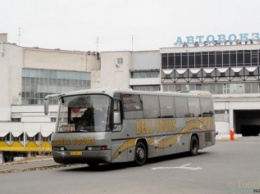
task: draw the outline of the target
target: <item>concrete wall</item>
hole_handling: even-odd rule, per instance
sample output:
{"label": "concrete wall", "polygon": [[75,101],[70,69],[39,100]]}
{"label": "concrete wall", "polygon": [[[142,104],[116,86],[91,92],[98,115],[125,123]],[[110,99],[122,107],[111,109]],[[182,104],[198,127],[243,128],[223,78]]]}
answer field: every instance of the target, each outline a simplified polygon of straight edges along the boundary
{"label": "concrete wall", "polygon": [[223,116],[228,116],[228,119],[218,120],[216,122],[216,131],[218,131],[220,135],[225,135],[223,134],[229,135],[230,130],[236,130],[236,128],[239,132],[239,127],[240,126],[235,126],[235,121],[239,125],[243,123],[247,123],[258,124],[260,123],[259,119],[246,119],[248,120],[243,119],[237,122],[234,114],[235,109],[236,110],[260,110],[260,101],[259,94],[234,94],[230,95],[213,95],[214,103],[214,109],[217,110],[223,110],[227,113],[228,112],[229,113]]}
{"label": "concrete wall", "polygon": [[93,52],[66,51],[57,49],[51,50],[52,49],[30,48],[25,48],[18,46],[14,44],[6,43],[1,42],[2,39],[8,41],[6,36],[0,34],[0,80],[1,86],[0,105],[0,121],[11,121],[11,105],[21,105],[22,79],[22,68],[46,69],[59,70],[78,71],[87,72],[91,72],[91,87],[93,88],[100,87],[100,61],[97,53]]}
{"label": "concrete wall", "polygon": [[89,55],[85,52],[69,51],[59,50],[41,49],[25,48],[24,51],[24,65],[23,67],[29,68],[48,69],[61,70],[76,71],[80,71],[91,72],[92,69],[99,69],[99,63],[96,55]]}
{"label": "concrete wall", "polygon": [[0,75],[1,90],[0,101],[0,121],[10,121],[11,119],[10,114],[11,116],[11,109],[10,105],[13,104],[20,104],[21,102],[21,69],[23,62],[23,49],[20,47],[14,45],[8,44],[3,43],[2,45],[0,42],[0,70],[1,68]]}
{"label": "concrete wall", "polygon": [[132,53],[132,57],[131,70],[141,70],[156,69],[160,69],[161,67],[161,56],[159,52],[160,51],[139,51],[141,52]]}
{"label": "concrete wall", "polygon": [[[105,52],[101,53],[101,68],[100,81],[101,87],[108,88],[128,89],[129,88],[129,84],[130,72],[129,72],[131,61],[131,52],[126,51],[122,51],[120,52]],[[117,64],[117,58],[123,58],[123,64]]]}
{"label": "concrete wall", "polygon": [[7,33],[0,33],[0,43],[6,43],[7,41]]}

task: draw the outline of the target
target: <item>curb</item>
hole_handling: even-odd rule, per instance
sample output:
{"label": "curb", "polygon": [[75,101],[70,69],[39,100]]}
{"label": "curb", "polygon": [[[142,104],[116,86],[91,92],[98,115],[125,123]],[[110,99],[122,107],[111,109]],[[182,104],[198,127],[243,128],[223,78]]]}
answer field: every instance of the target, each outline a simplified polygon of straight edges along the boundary
{"label": "curb", "polygon": [[3,170],[1,171],[0,169],[0,174],[6,174],[13,173],[24,172],[31,171],[42,170],[55,168],[64,167],[68,165],[57,164],[57,165],[41,166],[36,167],[20,168],[9,169]]}

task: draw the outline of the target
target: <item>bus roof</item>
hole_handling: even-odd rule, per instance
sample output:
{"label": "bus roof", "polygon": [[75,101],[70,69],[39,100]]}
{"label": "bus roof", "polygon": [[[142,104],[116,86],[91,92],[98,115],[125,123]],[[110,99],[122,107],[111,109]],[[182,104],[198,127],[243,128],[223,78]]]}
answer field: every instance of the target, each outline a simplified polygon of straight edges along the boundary
{"label": "bus roof", "polygon": [[90,89],[75,91],[70,92],[62,94],[61,96],[68,96],[73,95],[88,94],[92,93],[97,94],[104,94],[108,95],[112,97],[116,94],[120,93],[127,94],[140,94],[153,95],[157,95],[176,96],[195,96],[206,97],[210,97],[212,96],[210,92],[206,91],[194,91],[176,92],[170,92],[152,91],[141,91],[129,89],[122,90],[120,89],[111,89],[103,88],[99,88],[97,89]]}

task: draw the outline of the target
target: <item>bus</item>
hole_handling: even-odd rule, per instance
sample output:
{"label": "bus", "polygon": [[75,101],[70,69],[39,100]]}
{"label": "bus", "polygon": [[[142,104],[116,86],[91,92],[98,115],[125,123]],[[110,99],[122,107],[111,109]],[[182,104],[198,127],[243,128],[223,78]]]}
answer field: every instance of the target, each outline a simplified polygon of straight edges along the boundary
{"label": "bus", "polygon": [[213,105],[211,93],[203,91],[192,91],[183,93],[173,92],[154,92],[127,90],[107,90],[103,89],[97,90],[90,89],[58,95],[46,96],[45,101],[45,114],[48,114],[48,102],[50,98],[54,96],[59,98],[59,108],[57,117],[56,130],[52,135],[51,142],[53,158],[56,163],[68,164],[79,163],[85,163],[92,167],[102,163],[133,162],[137,165],[144,165],[149,158],[162,156],[185,152],[189,152],[192,155],[197,155],[199,149],[202,149],[215,144],[215,129]]}

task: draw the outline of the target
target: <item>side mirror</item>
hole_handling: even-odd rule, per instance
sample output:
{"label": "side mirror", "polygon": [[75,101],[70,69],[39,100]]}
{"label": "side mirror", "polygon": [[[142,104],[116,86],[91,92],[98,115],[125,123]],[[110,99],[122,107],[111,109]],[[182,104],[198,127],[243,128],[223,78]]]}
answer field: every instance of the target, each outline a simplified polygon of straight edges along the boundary
{"label": "side mirror", "polygon": [[121,122],[121,117],[119,112],[114,112],[114,124],[120,124]]}
{"label": "side mirror", "polygon": [[44,111],[45,115],[48,115],[49,109],[49,99],[47,98],[45,98],[44,103]]}

